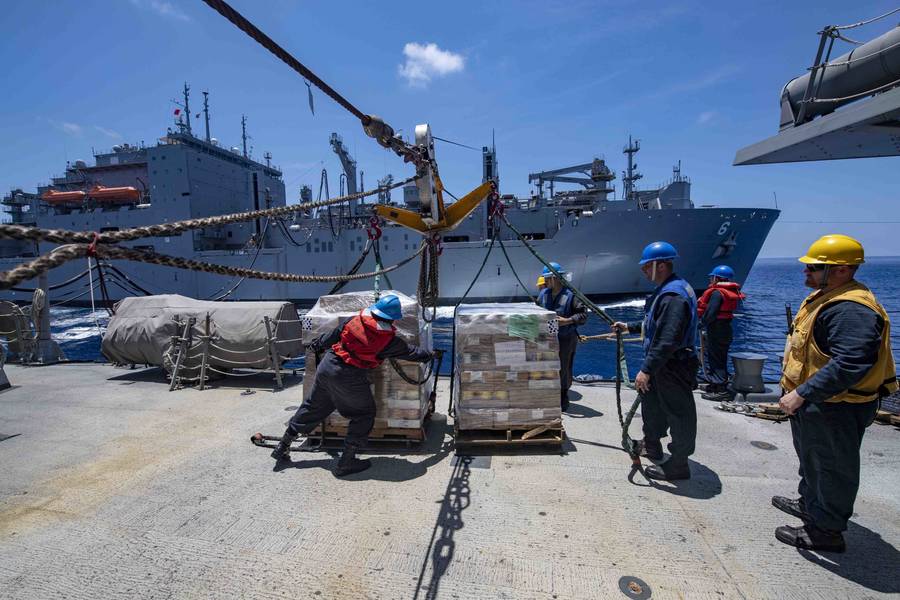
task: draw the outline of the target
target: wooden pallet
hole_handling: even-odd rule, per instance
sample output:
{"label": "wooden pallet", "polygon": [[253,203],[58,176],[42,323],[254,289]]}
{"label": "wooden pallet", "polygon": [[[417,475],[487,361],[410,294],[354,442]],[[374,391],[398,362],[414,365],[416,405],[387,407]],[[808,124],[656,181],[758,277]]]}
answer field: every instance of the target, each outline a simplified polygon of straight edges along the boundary
{"label": "wooden pallet", "polygon": [[495,430],[485,429],[461,430],[454,426],[454,441],[456,449],[471,447],[508,447],[531,446],[544,446],[561,447],[566,437],[565,429],[559,419],[550,424],[528,429],[517,429]]}
{"label": "wooden pallet", "polygon": [[[419,444],[425,441],[426,437],[425,424],[418,428],[375,428],[370,432],[368,437],[370,443],[392,443]],[[330,426],[326,428],[323,436],[321,425],[308,435],[308,438],[312,440],[343,441],[347,432],[347,428],[343,426]]]}

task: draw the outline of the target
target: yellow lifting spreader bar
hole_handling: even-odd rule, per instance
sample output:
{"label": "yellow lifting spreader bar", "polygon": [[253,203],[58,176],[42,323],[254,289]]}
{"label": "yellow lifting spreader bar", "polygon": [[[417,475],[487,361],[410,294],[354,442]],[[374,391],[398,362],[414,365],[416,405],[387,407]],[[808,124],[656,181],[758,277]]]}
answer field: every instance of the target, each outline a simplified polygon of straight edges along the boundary
{"label": "yellow lifting spreader bar", "polygon": [[436,219],[425,220],[420,213],[403,208],[381,205],[375,205],[375,211],[379,216],[420,233],[436,232],[450,230],[457,226],[483,201],[488,197],[493,190],[492,182],[487,182],[482,184],[456,202],[444,208],[442,198],[438,202],[440,209]]}
{"label": "yellow lifting spreader bar", "polygon": [[420,211],[414,211],[393,206],[375,205],[375,211],[378,216],[422,234],[437,233],[454,229],[483,201],[494,191],[495,187],[491,181],[482,184],[456,202],[446,207],[443,200],[444,188],[436,167],[433,138],[428,124],[417,125],[415,130],[416,146],[419,150],[423,159],[417,166],[419,177],[416,181],[420,203]]}

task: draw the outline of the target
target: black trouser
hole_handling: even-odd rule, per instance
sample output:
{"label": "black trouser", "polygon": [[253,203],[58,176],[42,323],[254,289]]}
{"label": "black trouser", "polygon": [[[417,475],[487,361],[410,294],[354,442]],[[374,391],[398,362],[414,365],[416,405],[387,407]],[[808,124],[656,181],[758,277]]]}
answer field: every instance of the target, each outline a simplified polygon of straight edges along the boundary
{"label": "black trouser", "polygon": [[866,428],[873,421],[877,408],[877,401],[863,403],[829,402],[817,403],[805,402],[790,420],[794,446],[800,462],[799,472],[800,478],[798,489],[806,510],[817,527],[831,530],[844,531],[853,512],[853,507],[858,490],[860,474],[860,447]]}
{"label": "black trouser", "polygon": [[309,434],[336,409],[341,415],[349,420],[345,442],[345,447],[361,448],[365,446],[375,421],[376,409],[367,370],[345,364],[333,351],[329,350],[318,365],[310,394],[303,402],[289,422],[288,431],[291,435]]}
{"label": "black trouser", "polygon": [[717,319],[707,326],[706,353],[706,362],[707,370],[705,374],[709,383],[714,385],[717,390],[725,391],[729,379],[728,368],[728,352],[733,339],[732,320]]}
{"label": "black trouser", "polygon": [[560,384],[561,394],[564,398],[572,384],[574,360],[578,342],[578,336],[577,331],[573,331],[573,333],[558,337],[559,346],[560,368]]}
{"label": "black trouser", "polygon": [[645,440],[657,443],[670,432],[672,440],[668,447],[672,460],[685,461],[694,452],[697,429],[697,420],[696,407],[692,391],[696,386],[697,359],[693,355],[678,359],[671,359],[655,374],[650,377],[650,391],[642,395],[641,412],[643,420],[643,432]]}

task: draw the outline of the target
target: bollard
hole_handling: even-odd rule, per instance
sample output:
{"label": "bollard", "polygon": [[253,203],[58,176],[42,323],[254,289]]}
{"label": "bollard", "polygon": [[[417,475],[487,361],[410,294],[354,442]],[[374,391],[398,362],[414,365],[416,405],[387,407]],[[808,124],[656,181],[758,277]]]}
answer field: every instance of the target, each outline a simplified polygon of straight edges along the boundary
{"label": "bollard", "polygon": [[746,352],[748,353],[733,353],[731,356],[734,369],[734,376],[731,386],[734,391],[745,395],[748,393],[764,393],[767,391],[762,377],[762,372],[767,355]]}

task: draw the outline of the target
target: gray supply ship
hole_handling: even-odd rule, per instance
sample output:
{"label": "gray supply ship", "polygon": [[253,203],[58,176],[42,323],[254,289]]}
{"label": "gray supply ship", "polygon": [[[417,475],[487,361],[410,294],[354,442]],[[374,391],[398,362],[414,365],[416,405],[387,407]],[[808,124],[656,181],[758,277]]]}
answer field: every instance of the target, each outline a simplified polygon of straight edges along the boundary
{"label": "gray supply ship", "polygon": [[[732,265],[740,282],[745,279],[780,211],[771,209],[694,206],[690,196],[691,183],[676,165],[672,179],[658,189],[639,190],[635,184],[641,177],[634,159],[641,145],[629,139],[621,199],[613,199],[615,174],[603,160],[528,175],[536,190],[527,198],[502,195],[506,215],[545,257],[559,262],[572,273],[572,282],[592,298],[641,294],[651,289],[636,266],[645,243],[662,239],[672,242],[681,253],[677,271],[699,290],[706,286],[709,269],[720,262]],[[224,148],[210,135],[205,96],[206,136],[196,136],[190,124],[189,87],[184,86],[184,111],[174,127],[153,146],[123,144],[96,156],[93,166],[79,160],[67,165],[65,173],[31,193],[15,189],[2,200],[13,223],[71,230],[104,231],[285,205],[287,200],[282,174],[265,155],[265,165],[248,156],[245,131],[243,148]],[[265,219],[124,244],[206,262],[266,271],[334,275],[350,272],[366,245],[371,203],[355,201],[290,218]],[[331,290],[333,283],[292,283],[236,278],[140,263],[114,261],[103,265],[103,297],[112,301],[136,294],[176,293],[199,299],[256,300],[285,299],[308,305]],[[464,294],[483,260],[490,239],[487,203],[483,203],[458,228],[444,235],[440,263],[441,303],[450,303]],[[90,305],[99,274],[84,261],[73,261],[49,272],[50,300],[55,304]],[[524,290],[501,252],[495,250],[467,298],[477,301],[526,299],[535,289]],[[421,238],[416,232],[387,223],[380,239],[382,265],[394,265],[417,251]],[[512,264],[526,286],[533,286],[541,264],[505,229],[504,241]],[[4,239],[0,248],[0,270],[6,270],[53,247]],[[347,194],[358,191],[357,166],[337,134],[330,141],[342,163]],[[417,259],[388,275],[392,287],[412,295],[417,289],[419,266]],[[37,279],[0,294],[0,298],[30,303]],[[483,147],[483,180],[498,179],[496,154],[493,147]],[[417,187],[405,186],[401,206],[419,208]],[[372,290],[372,279],[348,283],[343,291]],[[371,252],[359,271],[376,270]],[[299,201],[312,200],[312,188],[302,187]],[[391,203],[390,194],[381,194],[378,203]],[[581,187],[559,192],[557,184]],[[380,186],[393,182],[390,174],[379,182]]]}

